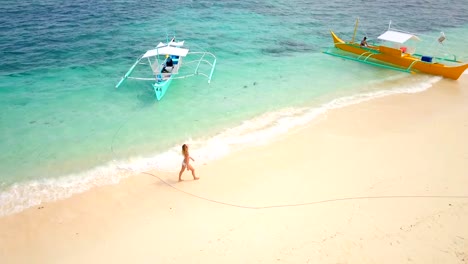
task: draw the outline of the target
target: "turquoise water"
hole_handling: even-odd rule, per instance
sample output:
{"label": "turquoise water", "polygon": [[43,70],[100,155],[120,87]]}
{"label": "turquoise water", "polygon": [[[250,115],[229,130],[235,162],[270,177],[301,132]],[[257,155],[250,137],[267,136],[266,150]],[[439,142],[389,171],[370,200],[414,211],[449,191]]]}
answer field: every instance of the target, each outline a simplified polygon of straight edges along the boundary
{"label": "turquoise water", "polygon": [[[330,28],[346,40],[351,38],[356,17],[360,16],[359,39],[366,34],[372,39],[385,31],[391,19],[397,27],[429,35],[422,45],[428,52],[441,30],[447,35],[446,47],[467,61],[465,39],[468,34],[468,4],[464,1],[408,1],[401,3],[354,1],[238,1],[75,1],[68,3],[54,0],[21,2],[7,0],[0,8],[0,48],[3,54],[0,64],[0,209],[0,215],[16,212],[40,202],[63,198],[94,186],[113,183],[136,172],[149,169],[176,171],[180,163],[180,144],[189,142],[200,163],[216,159],[249,145],[263,144],[294,127],[305,124],[327,110],[393,93],[418,92],[428,88],[441,78],[424,75],[410,75],[346,61],[322,54],[331,45]],[[175,80],[162,101],[156,101],[151,86],[144,82],[129,81],[118,89],[113,88],[139,55],[166,39],[167,34],[174,34],[193,50],[210,51],[217,56],[218,61],[211,85],[203,77]]]}

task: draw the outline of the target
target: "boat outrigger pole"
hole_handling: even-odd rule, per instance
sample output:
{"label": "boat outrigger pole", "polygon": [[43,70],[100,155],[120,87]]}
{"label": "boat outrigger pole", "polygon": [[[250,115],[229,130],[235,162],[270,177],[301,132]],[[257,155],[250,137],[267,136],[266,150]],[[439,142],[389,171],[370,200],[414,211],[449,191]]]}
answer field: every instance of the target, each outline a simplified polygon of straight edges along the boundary
{"label": "boat outrigger pole", "polygon": [[[194,52],[191,54],[197,54],[195,53],[202,54],[202,56],[198,61],[198,63],[195,69],[195,74],[200,74],[208,78],[208,83],[210,83],[213,75],[216,64],[217,59],[215,55],[209,52]],[[199,67],[202,62],[206,63],[211,66],[211,70],[209,75],[206,74],[198,71]],[[213,58],[213,62],[211,62],[206,59],[204,59],[207,54]]]}
{"label": "boat outrigger pole", "polygon": [[216,57],[214,61],[214,63],[213,61],[211,72],[209,76],[208,83],[212,82],[211,81],[212,76],[215,68],[216,62]]}
{"label": "boat outrigger pole", "polygon": [[139,62],[140,62],[141,58],[142,57],[138,58],[136,62],[134,64],[128,71],[121,79],[115,87],[116,88],[118,88],[131,74]]}

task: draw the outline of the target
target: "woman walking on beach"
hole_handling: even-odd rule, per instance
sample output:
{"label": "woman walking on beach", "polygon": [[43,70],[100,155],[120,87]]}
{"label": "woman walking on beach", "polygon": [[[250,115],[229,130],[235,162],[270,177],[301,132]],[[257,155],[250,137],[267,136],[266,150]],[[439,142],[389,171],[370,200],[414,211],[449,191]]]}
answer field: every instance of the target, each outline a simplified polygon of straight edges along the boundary
{"label": "woman walking on beach", "polygon": [[199,178],[195,176],[195,169],[189,164],[190,160],[194,161],[195,160],[191,157],[190,157],[188,149],[188,145],[184,144],[182,146],[182,153],[184,157],[181,169],[179,173],[179,182],[182,181],[182,177],[181,179],[182,173],[186,170],[184,169],[191,170],[194,180],[198,180]]}

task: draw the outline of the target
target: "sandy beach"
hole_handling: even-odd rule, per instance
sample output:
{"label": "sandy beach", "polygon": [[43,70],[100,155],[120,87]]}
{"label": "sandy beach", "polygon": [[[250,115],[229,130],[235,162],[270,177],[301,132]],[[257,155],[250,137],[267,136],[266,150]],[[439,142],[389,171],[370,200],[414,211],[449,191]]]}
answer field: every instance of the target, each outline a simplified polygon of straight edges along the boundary
{"label": "sandy beach", "polygon": [[183,174],[185,181],[177,183],[177,174],[149,171],[127,179],[117,185],[100,187],[64,200],[44,204],[0,219],[0,263],[393,263],[468,263],[468,75],[464,75],[457,81],[443,79],[425,92],[390,96],[330,111],[305,127],[292,131],[267,145],[245,149],[208,164],[193,163],[201,180],[193,181],[188,173]]}

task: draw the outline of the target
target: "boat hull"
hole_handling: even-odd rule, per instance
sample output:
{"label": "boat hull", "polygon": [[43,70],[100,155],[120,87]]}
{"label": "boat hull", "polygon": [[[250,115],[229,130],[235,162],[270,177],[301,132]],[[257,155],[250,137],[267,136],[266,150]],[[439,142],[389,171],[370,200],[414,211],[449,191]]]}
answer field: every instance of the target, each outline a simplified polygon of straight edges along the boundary
{"label": "boat hull", "polygon": [[155,92],[156,97],[158,101],[162,99],[172,82],[173,78],[173,76],[172,75],[169,79],[159,82],[157,82],[153,84],[152,85]]}
{"label": "boat hull", "polygon": [[334,46],[338,49],[358,55],[360,55],[363,61],[372,60],[380,61],[386,63],[388,63],[400,67],[404,70],[410,72],[421,72],[434,75],[438,75],[455,80],[459,78],[464,71],[468,68],[468,64],[463,64],[451,66],[440,63],[435,63],[423,61],[418,57],[403,53],[401,50],[384,46],[377,46],[368,48],[366,47],[362,47],[357,43],[345,42],[335,35],[333,31],[331,34],[334,42]]}

